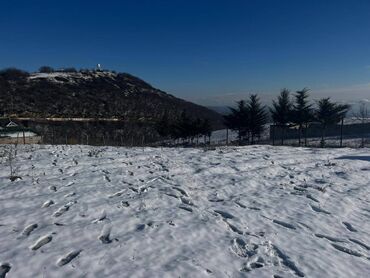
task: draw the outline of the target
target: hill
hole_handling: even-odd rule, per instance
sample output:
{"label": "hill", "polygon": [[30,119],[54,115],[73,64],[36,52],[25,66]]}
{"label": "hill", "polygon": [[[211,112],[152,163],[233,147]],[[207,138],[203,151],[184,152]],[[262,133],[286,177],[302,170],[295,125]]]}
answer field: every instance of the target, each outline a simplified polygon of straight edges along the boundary
{"label": "hill", "polygon": [[223,128],[222,116],[216,112],[204,107],[181,99],[153,87],[141,79],[126,73],[117,73],[109,71],[79,71],[73,70],[31,74],[15,69],[8,69],[0,72],[0,115],[17,119],[26,126],[34,129],[43,136],[45,143],[54,143],[128,145],[136,145],[155,141],[159,138],[154,128],[155,123],[166,113],[170,119],[176,119],[184,110],[192,118],[209,119],[213,129]]}
{"label": "hill", "polygon": [[171,117],[175,117],[184,110],[193,117],[208,118],[217,128],[222,121],[220,115],[209,109],[175,97],[151,86],[151,85],[136,77],[126,73],[118,73],[107,71],[85,71],[83,72],[65,72],[35,73],[14,78],[14,76],[4,73],[0,74],[0,111],[20,117],[41,117],[106,118],[117,118],[132,121],[142,120],[151,121],[159,119],[166,110]]}

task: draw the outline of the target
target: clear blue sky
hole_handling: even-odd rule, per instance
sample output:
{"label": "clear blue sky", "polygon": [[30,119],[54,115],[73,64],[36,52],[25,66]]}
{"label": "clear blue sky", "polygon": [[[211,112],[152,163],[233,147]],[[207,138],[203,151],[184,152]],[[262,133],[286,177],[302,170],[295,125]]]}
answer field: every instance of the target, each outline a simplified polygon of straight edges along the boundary
{"label": "clear blue sky", "polygon": [[304,86],[319,90],[345,90],[360,85],[362,94],[368,94],[367,86],[370,82],[370,0],[344,0],[276,0],[272,1],[262,0],[187,0],[77,1],[42,1],[2,1],[0,11],[0,68],[13,66],[32,71],[37,70],[41,65],[86,67],[92,68],[98,62],[106,68],[132,73],[154,85],[175,95],[189,99],[202,99],[206,102],[218,97],[254,92],[278,92],[281,87],[296,89]]}

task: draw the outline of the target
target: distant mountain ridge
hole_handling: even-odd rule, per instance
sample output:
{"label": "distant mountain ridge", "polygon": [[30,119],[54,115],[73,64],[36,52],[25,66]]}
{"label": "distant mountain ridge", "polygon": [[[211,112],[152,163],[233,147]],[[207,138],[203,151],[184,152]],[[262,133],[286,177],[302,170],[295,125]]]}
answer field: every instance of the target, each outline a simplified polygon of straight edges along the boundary
{"label": "distant mountain ridge", "polygon": [[127,121],[155,122],[166,113],[172,118],[176,117],[183,111],[193,118],[197,117],[210,120],[214,128],[222,127],[222,116],[207,108],[181,99],[153,87],[141,79],[126,73],[117,73],[109,71],[91,71],[59,72],[23,74],[8,74],[3,70],[0,74],[0,114],[9,115],[14,115],[18,117],[49,118],[53,117],[60,118],[117,118]]}

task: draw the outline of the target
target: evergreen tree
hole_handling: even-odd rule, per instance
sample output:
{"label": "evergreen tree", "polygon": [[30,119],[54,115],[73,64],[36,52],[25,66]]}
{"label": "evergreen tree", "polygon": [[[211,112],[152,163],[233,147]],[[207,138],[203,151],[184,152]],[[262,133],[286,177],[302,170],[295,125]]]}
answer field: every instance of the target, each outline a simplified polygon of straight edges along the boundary
{"label": "evergreen tree", "polygon": [[27,72],[16,68],[8,68],[0,70],[0,76],[5,79],[4,80],[12,82],[17,81],[26,80],[29,75],[31,75]]}
{"label": "evergreen tree", "polygon": [[249,131],[248,112],[248,108],[246,102],[243,100],[241,100],[237,102],[237,108],[229,107],[231,113],[225,116],[224,117],[225,121],[225,125],[230,129],[238,132],[238,140],[240,145],[242,138],[243,138],[247,135]]}
{"label": "evergreen tree", "polygon": [[191,124],[192,126],[191,120],[188,116],[185,110],[183,110],[179,118],[176,125],[175,126],[176,133],[178,134],[179,138],[181,138],[184,140],[188,139],[191,135],[192,134],[191,129]]}
{"label": "evergreen tree", "polygon": [[333,102],[331,102],[330,98],[322,98],[324,99],[320,99],[317,103],[317,108],[315,112],[315,117],[317,121],[321,124],[321,129],[322,133],[321,138],[321,146],[324,147],[325,145],[325,135],[327,127],[331,125],[334,125],[341,121],[345,116],[349,109],[348,105],[337,104]]}
{"label": "evergreen tree", "polygon": [[307,145],[307,133],[306,135],[308,125],[312,120],[313,119],[312,108],[312,104],[309,103],[307,99],[309,97],[308,93],[308,89],[305,88],[301,90],[296,92],[295,97],[295,102],[293,106],[292,117],[292,122],[298,125],[299,131],[299,147],[301,144],[301,139],[303,128],[305,128],[305,145]]}
{"label": "evergreen tree", "polygon": [[278,97],[277,101],[273,100],[273,104],[271,109],[270,107],[270,111],[274,124],[281,127],[282,134],[281,137],[281,143],[283,146],[284,142],[284,138],[285,130],[287,126],[291,120],[292,108],[292,104],[290,100],[290,95],[289,97],[290,92],[286,89],[283,89]]}
{"label": "evergreen tree", "polygon": [[191,122],[190,129],[190,135],[193,142],[194,137],[198,138],[197,139],[197,144],[198,142],[198,140],[201,133],[202,125],[202,120],[199,118],[197,118]]}
{"label": "evergreen tree", "polygon": [[169,119],[168,114],[169,113],[165,112],[160,120],[156,123],[155,128],[158,133],[160,136],[165,138],[171,135],[171,125]]}
{"label": "evergreen tree", "polygon": [[209,141],[212,133],[212,127],[210,122],[207,118],[203,120],[201,124],[201,130],[200,134],[205,137],[205,144],[206,142],[206,138],[208,137]]}
{"label": "evergreen tree", "polygon": [[249,129],[251,136],[251,143],[254,144],[254,140],[256,137],[260,137],[264,129],[264,125],[266,124],[267,120],[267,116],[264,105],[262,106],[258,97],[256,94],[252,94],[249,99],[247,108],[248,112]]}
{"label": "evergreen tree", "polygon": [[42,73],[53,73],[55,71],[52,67],[48,66],[42,66],[39,68],[39,72]]}

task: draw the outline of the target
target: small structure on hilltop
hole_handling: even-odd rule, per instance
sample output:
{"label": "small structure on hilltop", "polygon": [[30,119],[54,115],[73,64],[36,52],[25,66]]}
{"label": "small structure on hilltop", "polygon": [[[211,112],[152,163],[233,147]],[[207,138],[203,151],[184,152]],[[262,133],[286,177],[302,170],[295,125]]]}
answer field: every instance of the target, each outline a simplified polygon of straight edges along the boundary
{"label": "small structure on hilltop", "polygon": [[14,123],[11,119],[8,124],[7,123],[6,128],[13,128],[18,127],[18,124]]}
{"label": "small structure on hilltop", "polygon": [[32,130],[21,125],[9,119],[0,119],[0,144],[37,144],[42,142],[42,137]]}

